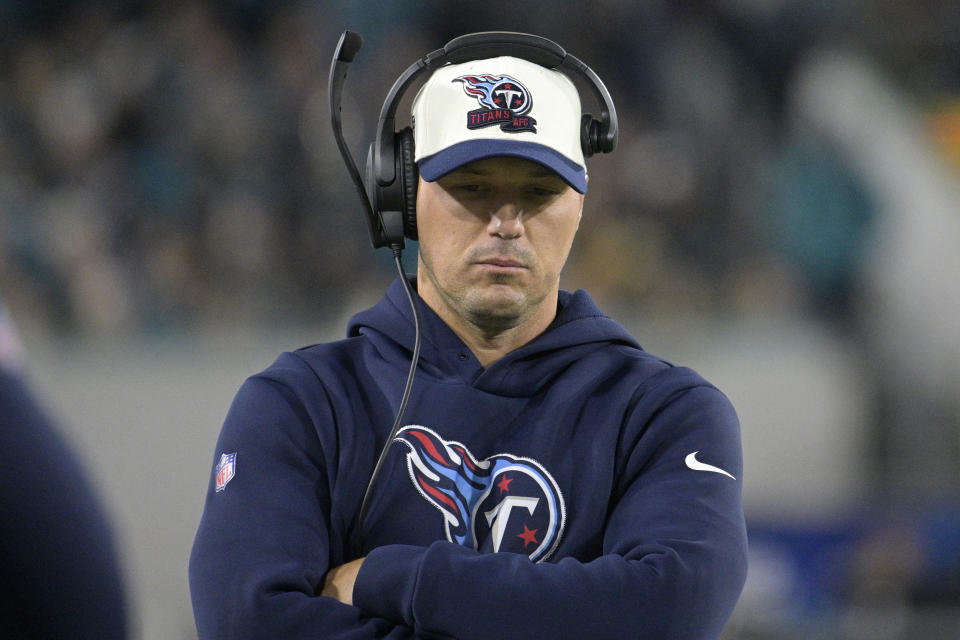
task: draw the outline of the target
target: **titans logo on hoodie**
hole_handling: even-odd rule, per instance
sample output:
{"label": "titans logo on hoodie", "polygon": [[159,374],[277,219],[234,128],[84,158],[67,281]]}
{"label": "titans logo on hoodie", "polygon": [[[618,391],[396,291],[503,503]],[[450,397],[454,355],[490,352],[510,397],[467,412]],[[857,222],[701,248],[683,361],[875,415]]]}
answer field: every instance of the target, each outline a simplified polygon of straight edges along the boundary
{"label": "titans logo on hoodie", "polygon": [[434,431],[422,426],[407,426],[399,432],[396,440],[410,447],[407,459],[410,478],[419,492],[443,514],[448,540],[481,551],[512,551],[526,554],[534,561],[545,560],[552,554],[562,534],[565,512],[562,495],[551,475],[536,461],[508,454],[498,454],[479,462],[462,443],[445,441]]}

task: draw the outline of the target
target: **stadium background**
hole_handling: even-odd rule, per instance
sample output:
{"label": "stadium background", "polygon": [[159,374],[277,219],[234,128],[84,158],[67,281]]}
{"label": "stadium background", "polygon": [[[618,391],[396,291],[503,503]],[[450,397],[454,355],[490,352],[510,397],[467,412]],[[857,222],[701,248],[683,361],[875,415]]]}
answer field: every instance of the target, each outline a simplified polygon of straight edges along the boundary
{"label": "stadium background", "polygon": [[215,438],[231,397],[245,376],[266,366],[281,351],[339,336],[349,314],[375,301],[392,277],[388,257],[370,252],[355,194],[332,143],[326,101],[327,70],[337,37],[348,26],[366,38],[347,83],[344,124],[356,156],[363,157],[385,92],[407,64],[462,32],[492,29],[531,31],[554,39],[594,68],[612,92],[620,114],[621,140],[615,156],[592,159],[590,197],[562,286],[585,287],[652,352],[695,367],[732,396],[743,422],[751,564],[747,588],[724,638],[956,638],[960,627],[960,328],[960,13],[953,2],[771,0],[546,2],[312,2],[239,0],[153,3],[99,0],[54,2],[0,1],[0,293],[21,338],[26,372],[87,464],[117,528],[136,638],[194,638],[185,567],[210,471]]}

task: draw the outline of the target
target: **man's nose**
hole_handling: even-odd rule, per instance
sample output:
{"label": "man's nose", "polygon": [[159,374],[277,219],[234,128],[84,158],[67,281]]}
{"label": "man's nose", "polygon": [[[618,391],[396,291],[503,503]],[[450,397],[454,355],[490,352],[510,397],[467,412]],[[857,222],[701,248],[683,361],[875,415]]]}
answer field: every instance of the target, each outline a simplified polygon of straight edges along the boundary
{"label": "man's nose", "polygon": [[521,208],[512,202],[503,202],[491,212],[490,221],[488,225],[488,231],[491,235],[495,235],[505,239],[514,239],[523,235],[524,231],[522,218],[524,213]]}

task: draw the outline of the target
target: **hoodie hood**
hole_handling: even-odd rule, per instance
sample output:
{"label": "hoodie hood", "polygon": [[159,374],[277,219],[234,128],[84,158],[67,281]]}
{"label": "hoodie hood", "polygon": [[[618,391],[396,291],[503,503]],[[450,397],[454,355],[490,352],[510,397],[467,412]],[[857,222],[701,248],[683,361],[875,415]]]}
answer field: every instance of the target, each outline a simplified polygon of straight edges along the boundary
{"label": "hoodie hood", "polygon": [[[419,296],[415,297],[422,320],[422,341],[418,372],[435,378],[438,383],[468,384],[486,392],[513,397],[532,395],[573,362],[607,345],[618,344],[637,349],[642,348],[624,328],[601,312],[587,292],[581,289],[573,293],[560,290],[557,316],[546,331],[529,343],[508,354],[485,370],[465,344]],[[410,362],[415,336],[412,312],[401,282],[397,277],[377,306],[354,315],[348,324],[347,337],[367,337],[384,359]],[[416,287],[415,278],[410,281]]]}

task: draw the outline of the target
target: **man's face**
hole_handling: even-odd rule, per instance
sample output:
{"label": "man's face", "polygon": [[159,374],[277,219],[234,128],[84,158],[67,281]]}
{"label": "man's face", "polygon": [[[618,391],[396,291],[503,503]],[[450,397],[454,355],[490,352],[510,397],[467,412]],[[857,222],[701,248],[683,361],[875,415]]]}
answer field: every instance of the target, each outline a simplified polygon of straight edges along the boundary
{"label": "man's face", "polygon": [[566,260],[579,224],[584,196],[575,191],[555,173],[534,162],[511,157],[495,157],[469,163],[432,183],[420,180],[417,201],[417,216],[419,239],[419,287],[421,295],[436,308],[438,303],[470,323],[490,333],[495,333],[517,326],[542,309],[543,304],[555,304],[561,270]]}

